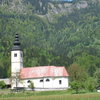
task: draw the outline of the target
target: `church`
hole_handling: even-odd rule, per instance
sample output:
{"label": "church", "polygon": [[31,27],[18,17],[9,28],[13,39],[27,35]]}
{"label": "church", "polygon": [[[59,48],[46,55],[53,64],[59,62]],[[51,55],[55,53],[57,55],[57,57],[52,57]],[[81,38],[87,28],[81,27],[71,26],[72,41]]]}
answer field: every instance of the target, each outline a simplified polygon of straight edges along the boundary
{"label": "church", "polygon": [[69,82],[68,77],[69,79],[69,75],[67,71],[64,66],[44,66],[28,67],[24,67],[23,64],[23,53],[21,47],[21,45],[19,40],[19,36],[17,33],[15,36],[15,40],[13,44],[13,46],[11,52],[11,89],[19,88],[23,88],[27,90],[31,90],[30,85],[30,81],[34,86],[34,90],[37,91],[55,90],[64,90],[69,88],[69,84],[68,84]]}

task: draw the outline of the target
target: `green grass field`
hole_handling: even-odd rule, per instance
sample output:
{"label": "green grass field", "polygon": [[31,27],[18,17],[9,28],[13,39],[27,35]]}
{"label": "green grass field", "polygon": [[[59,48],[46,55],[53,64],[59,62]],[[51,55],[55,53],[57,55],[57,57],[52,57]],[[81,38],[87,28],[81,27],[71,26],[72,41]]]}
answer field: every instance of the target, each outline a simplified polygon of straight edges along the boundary
{"label": "green grass field", "polygon": [[14,93],[0,94],[0,100],[100,100],[100,93],[91,93],[77,94],[72,94],[66,91],[47,91],[43,92],[27,92],[21,93],[23,92],[18,93]]}

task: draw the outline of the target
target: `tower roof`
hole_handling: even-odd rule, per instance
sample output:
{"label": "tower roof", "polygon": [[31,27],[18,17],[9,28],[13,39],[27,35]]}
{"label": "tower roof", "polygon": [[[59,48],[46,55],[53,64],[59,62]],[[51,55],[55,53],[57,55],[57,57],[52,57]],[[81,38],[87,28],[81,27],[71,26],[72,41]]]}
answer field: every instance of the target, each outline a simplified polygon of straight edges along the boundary
{"label": "tower roof", "polygon": [[20,44],[21,46],[21,44],[19,40],[19,35],[17,34],[15,34],[15,39],[13,44],[12,51],[19,50],[21,50]]}

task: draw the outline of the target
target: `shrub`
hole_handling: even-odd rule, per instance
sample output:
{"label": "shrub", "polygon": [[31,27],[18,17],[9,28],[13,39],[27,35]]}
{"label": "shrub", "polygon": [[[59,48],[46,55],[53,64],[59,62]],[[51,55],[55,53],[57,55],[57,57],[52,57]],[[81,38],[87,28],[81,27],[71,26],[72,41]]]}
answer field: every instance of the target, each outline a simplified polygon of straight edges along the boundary
{"label": "shrub", "polygon": [[2,89],[6,87],[6,85],[4,81],[0,81],[0,88]]}
{"label": "shrub", "polygon": [[31,80],[30,82],[29,89],[30,87],[33,91],[34,89],[34,84]]}
{"label": "shrub", "polygon": [[79,89],[81,88],[81,84],[79,82],[75,81],[74,81],[70,83],[72,89],[75,90],[76,94],[79,93]]}
{"label": "shrub", "polygon": [[93,92],[96,88],[96,84],[95,79],[94,79],[91,77],[89,78],[88,79],[85,84],[86,84],[86,89],[91,92]]}

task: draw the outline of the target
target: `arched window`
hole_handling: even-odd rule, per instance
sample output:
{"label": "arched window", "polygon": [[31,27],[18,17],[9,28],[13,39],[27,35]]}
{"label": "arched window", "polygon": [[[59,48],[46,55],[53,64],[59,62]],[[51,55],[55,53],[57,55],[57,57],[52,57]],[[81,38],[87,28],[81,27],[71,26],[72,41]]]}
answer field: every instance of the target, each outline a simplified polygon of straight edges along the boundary
{"label": "arched window", "polygon": [[43,79],[41,79],[40,82],[43,82]]}
{"label": "arched window", "polygon": [[59,84],[62,84],[62,80],[59,80]]}
{"label": "arched window", "polygon": [[47,79],[46,78],[46,82],[49,82],[51,80]]}
{"label": "arched window", "polygon": [[27,83],[30,83],[30,80],[28,80]]}

